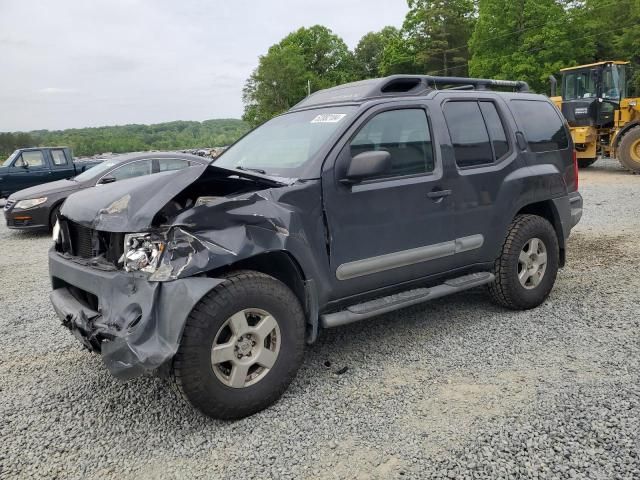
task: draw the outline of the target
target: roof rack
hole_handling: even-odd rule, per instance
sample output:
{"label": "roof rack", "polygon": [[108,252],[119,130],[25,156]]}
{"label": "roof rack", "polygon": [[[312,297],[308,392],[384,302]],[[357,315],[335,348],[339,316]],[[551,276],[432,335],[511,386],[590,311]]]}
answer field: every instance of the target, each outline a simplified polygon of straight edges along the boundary
{"label": "roof rack", "polygon": [[420,95],[432,90],[448,89],[463,90],[487,90],[500,88],[507,89],[517,92],[528,92],[529,88],[527,83],[523,81],[516,81],[458,77],[449,77],[422,75],[393,75],[383,78],[372,79],[349,83],[318,91],[307,97],[293,107],[294,109],[323,104],[350,101],[362,101],[368,99],[387,96],[410,95]]}

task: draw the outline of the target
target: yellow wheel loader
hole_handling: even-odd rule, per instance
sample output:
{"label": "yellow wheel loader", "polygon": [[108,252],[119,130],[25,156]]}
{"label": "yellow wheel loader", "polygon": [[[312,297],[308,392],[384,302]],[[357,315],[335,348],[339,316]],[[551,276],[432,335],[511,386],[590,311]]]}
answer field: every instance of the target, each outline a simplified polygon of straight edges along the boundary
{"label": "yellow wheel loader", "polygon": [[629,62],[619,61],[604,61],[591,64],[562,69],[561,87],[562,95],[556,96],[557,80],[551,75],[551,97],[569,123],[578,158],[578,164],[582,169],[594,163],[599,156],[617,158],[624,167],[634,173],[640,173],[640,98],[629,96]]}

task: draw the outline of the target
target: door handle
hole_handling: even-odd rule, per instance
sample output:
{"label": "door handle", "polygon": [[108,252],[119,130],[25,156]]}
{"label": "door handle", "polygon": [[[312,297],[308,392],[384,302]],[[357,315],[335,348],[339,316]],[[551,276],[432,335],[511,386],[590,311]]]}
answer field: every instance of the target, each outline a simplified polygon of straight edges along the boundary
{"label": "door handle", "polygon": [[445,190],[431,190],[433,191],[427,193],[427,196],[432,199],[440,199],[447,196],[451,195],[452,191],[449,189]]}

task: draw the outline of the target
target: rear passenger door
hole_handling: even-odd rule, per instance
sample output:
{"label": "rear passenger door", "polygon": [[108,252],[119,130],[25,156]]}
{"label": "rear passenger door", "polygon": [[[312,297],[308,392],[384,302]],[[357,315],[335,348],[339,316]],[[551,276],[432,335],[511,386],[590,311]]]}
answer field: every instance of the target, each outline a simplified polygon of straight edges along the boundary
{"label": "rear passenger door", "polygon": [[450,164],[455,165],[452,181],[452,198],[453,220],[456,238],[472,238],[474,247],[455,255],[456,266],[462,267],[478,263],[491,262],[497,255],[504,239],[512,204],[519,196],[518,187],[504,181],[508,175],[518,168],[517,148],[514,144],[514,124],[499,95],[470,99],[448,98],[442,105],[442,112],[451,142],[449,152]]}

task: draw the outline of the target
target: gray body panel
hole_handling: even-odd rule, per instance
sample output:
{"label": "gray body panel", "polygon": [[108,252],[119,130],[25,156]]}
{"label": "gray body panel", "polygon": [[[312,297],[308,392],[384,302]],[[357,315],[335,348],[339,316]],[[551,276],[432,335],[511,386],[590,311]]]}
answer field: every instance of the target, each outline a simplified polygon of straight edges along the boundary
{"label": "gray body panel", "polygon": [[[84,191],[68,198],[61,215],[69,221],[94,230],[110,232],[159,231],[173,248],[150,277],[136,276],[136,290],[151,295],[192,279],[211,280],[210,287],[217,285],[222,274],[237,265],[244,269],[254,259],[272,253],[285,254],[300,276],[312,342],[321,316],[334,325],[343,321],[330,313],[349,305],[366,304],[374,299],[417,288],[435,288],[422,297],[430,298],[460,290],[461,285],[445,283],[454,278],[476,274],[485,282],[502,247],[508,227],[517,213],[533,206],[549,210],[561,248],[582,213],[582,200],[578,192],[569,191],[566,179],[573,174],[572,145],[561,151],[534,153],[517,141],[517,133],[527,138],[508,105],[513,98],[550,102],[542,96],[522,93],[504,94],[475,91],[432,91],[418,97],[366,99],[357,103],[358,113],[336,131],[304,168],[304,178],[278,180],[268,176],[219,168],[214,165],[186,172],[135,179],[102,187],[100,197]],[[375,113],[405,108],[423,109],[429,120],[434,166],[429,173],[350,183],[343,183],[345,150],[350,140]],[[495,105],[508,137],[509,151],[492,165],[459,169],[442,111],[444,103],[460,98],[488,100]],[[54,287],[68,284],[81,288],[73,272],[78,264],[59,252],[50,253]],[[158,221],[159,212],[167,204],[193,190],[212,199],[181,211],[167,221]],[[198,288],[171,307],[185,313],[176,316],[171,332],[181,331],[188,312],[203,292]],[[99,302],[125,306],[121,297],[130,277],[118,276],[119,288],[98,288]],[[64,293],[54,300],[66,304]],[[83,275],[90,276],[91,267],[86,266]],[[154,311],[158,303],[145,307]]]}

